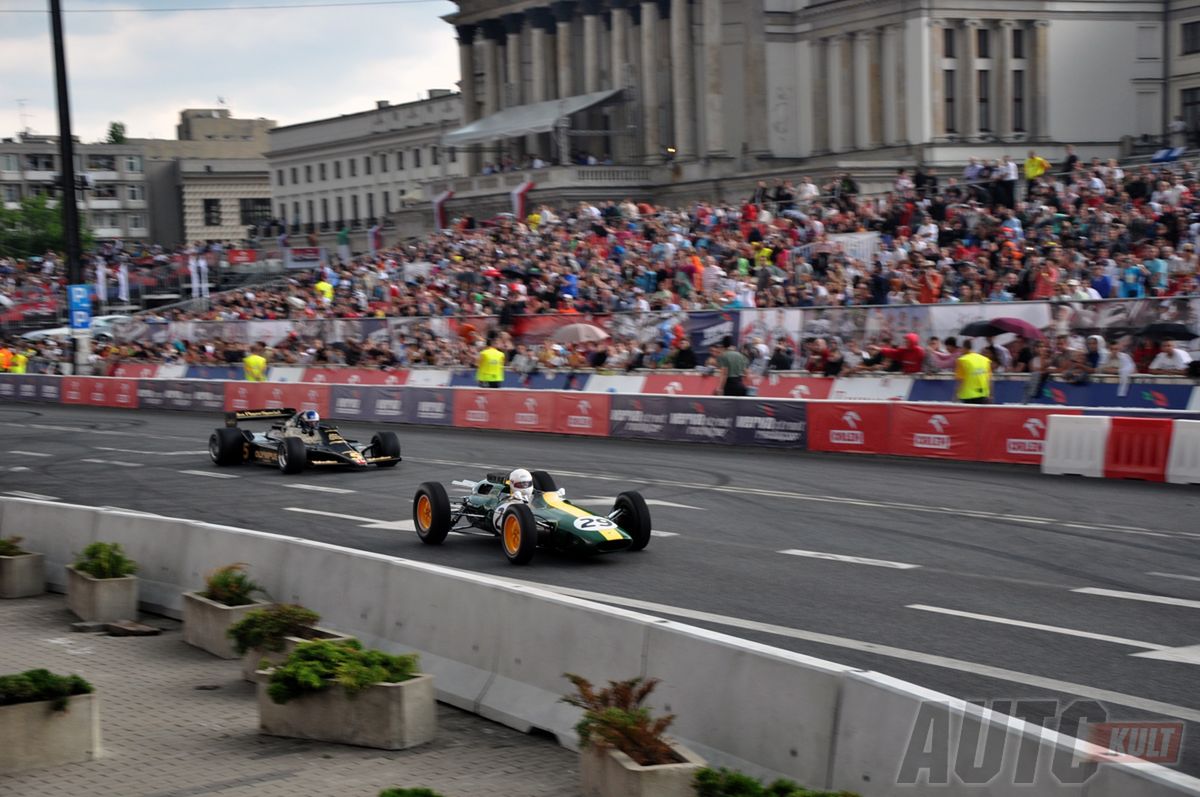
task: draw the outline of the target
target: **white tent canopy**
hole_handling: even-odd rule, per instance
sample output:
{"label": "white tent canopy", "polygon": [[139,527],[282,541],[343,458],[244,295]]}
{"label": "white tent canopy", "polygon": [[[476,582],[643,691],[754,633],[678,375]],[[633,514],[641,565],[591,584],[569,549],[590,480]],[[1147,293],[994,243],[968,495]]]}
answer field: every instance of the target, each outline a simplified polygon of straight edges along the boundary
{"label": "white tent canopy", "polygon": [[611,89],[577,96],[529,104],[505,109],[443,135],[442,144],[446,146],[460,146],[553,131],[559,120],[607,101],[620,93],[623,89]]}

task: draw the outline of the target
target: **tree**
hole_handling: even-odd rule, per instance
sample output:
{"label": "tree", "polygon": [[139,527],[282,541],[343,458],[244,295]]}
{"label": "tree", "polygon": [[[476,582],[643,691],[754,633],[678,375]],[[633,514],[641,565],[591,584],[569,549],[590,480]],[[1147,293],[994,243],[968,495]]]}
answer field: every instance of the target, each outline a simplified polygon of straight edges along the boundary
{"label": "tree", "polygon": [[[0,205],[0,256],[21,257],[39,256],[50,250],[61,251],[65,250],[65,237],[63,231],[62,214],[59,208],[50,206],[46,194],[23,197],[18,209],[9,210]],[[81,226],[80,234],[83,251],[88,251],[95,241],[86,226]]]}
{"label": "tree", "polygon": [[115,121],[109,125],[106,143],[111,144],[122,144],[126,143],[126,127],[123,122]]}

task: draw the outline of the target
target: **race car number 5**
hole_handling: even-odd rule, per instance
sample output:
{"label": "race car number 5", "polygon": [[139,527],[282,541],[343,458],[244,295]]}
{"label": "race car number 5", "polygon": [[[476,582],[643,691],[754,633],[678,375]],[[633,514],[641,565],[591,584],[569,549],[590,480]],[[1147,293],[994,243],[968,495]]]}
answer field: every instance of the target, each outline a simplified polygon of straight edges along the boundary
{"label": "race car number 5", "polygon": [[606,518],[600,517],[582,517],[576,519],[574,523],[575,528],[582,530],[597,530],[614,528],[616,524],[612,521]]}

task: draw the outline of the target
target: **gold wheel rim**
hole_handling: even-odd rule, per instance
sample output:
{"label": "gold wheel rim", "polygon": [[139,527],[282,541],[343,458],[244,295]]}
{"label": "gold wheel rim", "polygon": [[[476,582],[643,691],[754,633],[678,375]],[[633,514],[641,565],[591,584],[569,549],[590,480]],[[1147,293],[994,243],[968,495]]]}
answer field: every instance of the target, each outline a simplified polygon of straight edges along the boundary
{"label": "gold wheel rim", "polygon": [[428,530],[432,524],[432,503],[427,495],[421,495],[418,500],[417,511],[417,516],[418,522],[422,530]]}
{"label": "gold wheel rim", "polygon": [[505,519],[503,532],[504,536],[504,544],[508,553],[515,555],[519,550],[521,538],[521,532],[520,523],[515,514],[511,514]]}

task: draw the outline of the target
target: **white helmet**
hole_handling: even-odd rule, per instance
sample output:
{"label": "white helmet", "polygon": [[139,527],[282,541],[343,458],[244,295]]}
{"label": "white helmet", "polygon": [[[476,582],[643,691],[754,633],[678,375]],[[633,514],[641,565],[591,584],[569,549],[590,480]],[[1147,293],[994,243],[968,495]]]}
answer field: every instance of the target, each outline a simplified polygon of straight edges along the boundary
{"label": "white helmet", "polygon": [[509,481],[512,495],[515,499],[528,502],[533,498],[533,486],[532,475],[528,470],[519,468],[512,471],[509,476]]}

